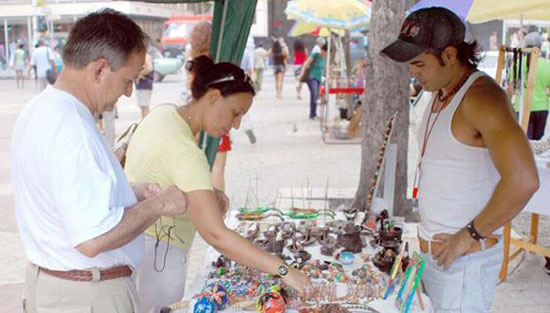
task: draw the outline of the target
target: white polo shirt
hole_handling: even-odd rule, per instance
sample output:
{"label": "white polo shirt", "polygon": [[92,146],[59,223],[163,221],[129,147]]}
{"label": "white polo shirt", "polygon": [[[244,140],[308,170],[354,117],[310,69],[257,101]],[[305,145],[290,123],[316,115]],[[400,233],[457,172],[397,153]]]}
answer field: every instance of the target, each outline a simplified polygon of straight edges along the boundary
{"label": "white polo shirt", "polygon": [[124,264],[136,267],[140,261],[143,247],[143,236],[141,235],[123,247],[102,253],[94,258],[87,257],[74,248],[78,245],[101,235],[112,229],[121,221],[125,208],[134,205],[137,201],[132,189],[126,179],[116,158],[104,141],[88,108],[75,97],[49,85],[43,92],[31,100],[22,111],[17,119],[12,139],[12,177],[15,199],[15,210],[20,233],[28,260],[36,265],[55,270],[85,269],[95,267],[106,268]]}
{"label": "white polo shirt", "polygon": [[53,54],[50,48],[46,46],[35,48],[31,56],[30,65],[37,67],[37,78],[44,78],[46,75],[46,71],[51,68],[50,61],[53,61]]}

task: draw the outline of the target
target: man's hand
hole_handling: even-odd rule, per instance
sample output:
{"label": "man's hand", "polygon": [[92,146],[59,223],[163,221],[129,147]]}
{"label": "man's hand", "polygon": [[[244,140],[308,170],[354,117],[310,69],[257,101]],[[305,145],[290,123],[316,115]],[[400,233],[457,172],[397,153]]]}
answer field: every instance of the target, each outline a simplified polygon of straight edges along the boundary
{"label": "man's hand", "polygon": [[158,184],[154,183],[132,183],[131,186],[135,194],[138,201],[142,201],[148,199],[157,195],[161,193],[163,191],[162,190]]}
{"label": "man's hand", "polygon": [[230,202],[228,198],[224,193],[223,191],[216,189],[215,188],[215,193],[219,206],[221,213],[224,218],[227,213],[229,208]]}
{"label": "man's hand", "polygon": [[453,235],[442,233],[434,235],[433,239],[441,243],[439,251],[433,251],[433,256],[438,262],[438,266],[443,266],[445,270],[449,269],[453,261],[458,257],[463,255],[471,249],[476,242],[476,240],[471,237],[467,229],[463,228],[462,230]]}
{"label": "man's hand", "polygon": [[162,216],[171,216],[183,214],[187,212],[189,201],[188,202],[187,194],[174,185],[171,185],[156,196],[151,200],[158,201],[160,206],[160,210],[159,214]]}

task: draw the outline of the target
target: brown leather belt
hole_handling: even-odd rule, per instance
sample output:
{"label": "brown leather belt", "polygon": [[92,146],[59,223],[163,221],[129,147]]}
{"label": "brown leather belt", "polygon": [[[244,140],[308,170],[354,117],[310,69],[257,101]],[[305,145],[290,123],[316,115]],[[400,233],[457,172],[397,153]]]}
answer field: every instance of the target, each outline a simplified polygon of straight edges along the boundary
{"label": "brown leather belt", "polygon": [[[51,270],[43,267],[39,267],[40,271],[52,276],[63,279],[67,280],[76,281],[90,281],[94,280],[93,274],[93,270],[73,270],[65,271]],[[129,277],[132,273],[132,269],[128,265],[125,265],[99,270],[99,279],[95,279],[101,281],[102,281],[120,278],[123,277]]]}
{"label": "brown leather belt", "polygon": [[[419,239],[420,250],[424,253],[430,253],[430,243],[431,245],[431,254],[440,250],[442,242],[434,241],[427,241],[421,238],[417,238]],[[497,238],[487,237],[485,240],[485,250],[495,245],[499,242]],[[465,255],[473,253],[482,250],[482,246],[480,242],[476,241],[471,249],[465,253]]]}

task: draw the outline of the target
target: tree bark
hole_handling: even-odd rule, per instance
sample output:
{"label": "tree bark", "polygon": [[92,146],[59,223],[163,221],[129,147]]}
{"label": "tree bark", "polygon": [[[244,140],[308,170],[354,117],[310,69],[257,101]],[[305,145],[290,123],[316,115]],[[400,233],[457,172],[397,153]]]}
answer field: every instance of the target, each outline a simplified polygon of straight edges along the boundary
{"label": "tree bark", "polygon": [[[399,112],[395,121],[391,143],[396,143],[398,147],[397,163],[395,183],[394,215],[403,216],[410,215],[410,203],[407,199],[407,162],[409,123],[409,84],[408,65],[395,62],[388,58],[380,56],[379,52],[388,44],[396,40],[405,17],[404,10],[409,8],[410,0],[373,0],[369,41],[369,60],[367,64],[364,100],[364,113],[362,118],[363,138],[361,145],[361,166],[359,186],[352,207],[362,210],[366,208],[368,190],[371,186],[377,165],[379,152],[383,142],[383,134],[388,119],[397,111]],[[381,184],[378,190],[383,190]],[[383,171],[379,176],[383,177]]]}

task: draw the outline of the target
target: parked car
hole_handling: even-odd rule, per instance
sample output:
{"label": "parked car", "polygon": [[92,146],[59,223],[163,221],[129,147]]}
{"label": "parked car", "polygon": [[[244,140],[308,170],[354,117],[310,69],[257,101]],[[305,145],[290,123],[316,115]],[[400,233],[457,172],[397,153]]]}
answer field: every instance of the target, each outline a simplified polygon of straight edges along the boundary
{"label": "parked car", "polygon": [[166,75],[178,73],[181,69],[183,65],[183,59],[179,58],[164,57],[157,49],[154,54],[154,81],[159,82],[163,80]]}

